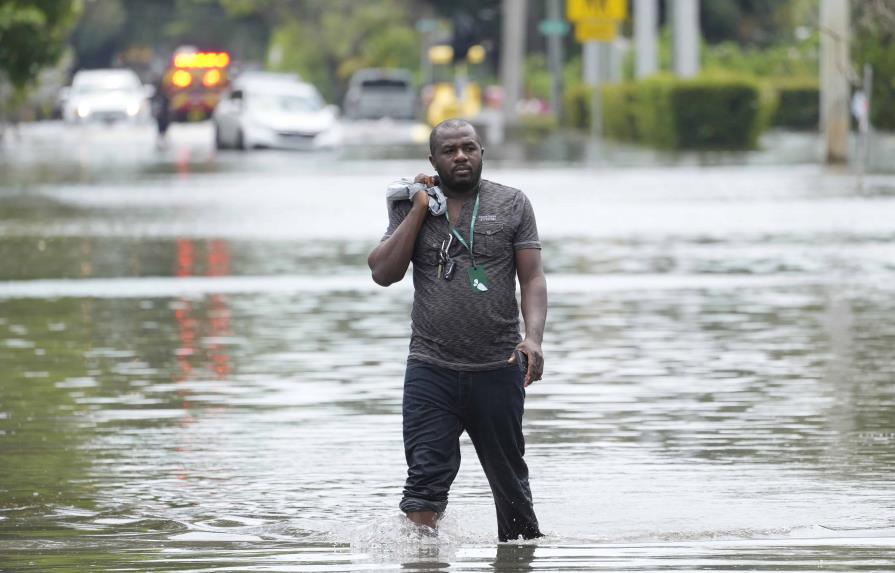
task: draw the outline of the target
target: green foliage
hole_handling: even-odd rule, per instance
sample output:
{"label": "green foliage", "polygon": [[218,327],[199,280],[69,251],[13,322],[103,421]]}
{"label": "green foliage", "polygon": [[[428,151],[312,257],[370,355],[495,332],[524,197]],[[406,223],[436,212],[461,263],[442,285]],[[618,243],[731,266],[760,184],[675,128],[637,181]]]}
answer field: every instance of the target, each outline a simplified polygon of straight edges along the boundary
{"label": "green foliage", "polygon": [[89,2],[85,5],[82,17],[72,35],[71,42],[78,54],[89,64],[90,60],[89,55],[108,52],[122,34],[123,30],[127,22],[127,12],[121,0],[105,0],[101,2]]}
{"label": "green foliage", "polygon": [[417,68],[419,60],[419,39],[408,14],[408,0],[388,0],[376,3],[360,3],[349,0],[307,0],[275,28],[272,39],[270,66],[279,70],[297,72],[317,86],[328,100],[336,99],[340,94],[352,72],[365,67],[394,67]]}
{"label": "green foliage", "polygon": [[818,11],[817,0],[712,0],[700,2],[701,31],[706,40],[711,44],[728,41],[733,41],[740,45],[768,47],[777,44],[790,42],[797,26],[811,25],[815,23]]}
{"label": "green foliage", "polygon": [[[637,97],[638,89],[637,85],[633,83],[625,83],[605,86],[602,90],[602,107],[609,112],[603,114],[603,130],[605,135],[611,138],[623,141],[637,141],[638,137]],[[588,115],[587,124],[591,123],[589,105],[587,109],[582,111]],[[591,97],[590,89],[586,97]]]}
{"label": "green foliage", "polygon": [[732,80],[701,78],[676,82],[670,89],[670,100],[672,127],[671,132],[677,147],[688,149],[750,149],[755,147],[762,127],[760,110],[761,96],[759,85],[749,80]]}
{"label": "green foliage", "polygon": [[[684,80],[666,76],[656,76],[641,81],[601,87],[601,96],[604,133],[607,137],[675,149],[754,149],[768,113],[762,109],[771,103],[756,82],[745,78],[705,76]],[[590,125],[590,89],[580,86],[568,93],[565,106],[567,122],[584,129]]]}
{"label": "green foliage", "polygon": [[856,24],[857,30],[852,47],[856,71],[861,74],[865,64],[869,64],[873,71],[873,87],[870,95],[871,109],[871,123],[876,129],[895,130],[895,0],[883,0],[875,4],[862,2],[857,6],[860,11]]}
{"label": "green foliage", "polygon": [[270,37],[271,22],[278,22],[277,15],[288,7],[283,0],[139,0],[95,0],[85,3],[85,8],[72,36],[72,45],[77,55],[77,66],[83,68],[111,67],[121,63],[123,55],[135,48],[150,49],[160,61],[166,60],[177,46],[194,45],[202,49],[227,50],[242,64],[260,63],[266,55]]}
{"label": "green foliage", "polygon": [[527,57],[524,64],[524,96],[528,98],[536,98],[544,100],[550,100],[551,84],[551,76],[546,59],[543,54],[534,54]]}
{"label": "green foliage", "polygon": [[603,106],[603,116],[607,136],[633,142],[639,142],[663,148],[683,148],[675,130],[676,123],[673,118],[678,110],[674,110],[672,98],[676,86],[683,84],[683,80],[679,80],[669,76],[656,76],[647,79],[618,86],[619,94],[615,97],[609,95],[608,100]]}
{"label": "green foliage", "polygon": [[77,0],[3,0],[0,5],[0,71],[17,90],[23,90],[30,82],[34,81],[42,68],[54,64],[63,53],[68,34],[75,21],[81,5]]}
{"label": "green foliage", "polygon": [[[746,47],[734,41],[725,41],[714,44],[702,43],[700,49],[700,58],[702,69],[710,73],[734,73],[759,77],[817,77],[819,66],[819,34],[806,32],[807,36],[802,40],[794,40],[765,47]],[[659,69],[667,71],[672,70],[672,40],[670,31],[666,26],[659,35],[658,56]],[[627,79],[634,79],[634,62],[635,54],[632,50],[627,53],[623,62],[623,76]]]}
{"label": "green foliage", "polygon": [[346,69],[340,69],[340,73],[343,78],[349,77],[351,73],[363,67],[408,68],[416,68],[419,64],[419,45],[418,34],[409,26],[397,26],[383,30],[379,33],[371,35],[370,39],[362,45],[360,55],[346,62]]}
{"label": "green foliage", "polygon": [[772,85],[778,96],[778,103],[771,122],[773,126],[797,130],[817,130],[819,126],[820,108],[819,83],[816,79],[777,79]]}
{"label": "green foliage", "polygon": [[819,34],[815,33],[802,42],[776,45],[762,49],[744,48],[733,42],[723,42],[713,46],[702,45],[702,61],[703,69],[710,72],[734,72],[761,77],[816,77],[819,69]]}

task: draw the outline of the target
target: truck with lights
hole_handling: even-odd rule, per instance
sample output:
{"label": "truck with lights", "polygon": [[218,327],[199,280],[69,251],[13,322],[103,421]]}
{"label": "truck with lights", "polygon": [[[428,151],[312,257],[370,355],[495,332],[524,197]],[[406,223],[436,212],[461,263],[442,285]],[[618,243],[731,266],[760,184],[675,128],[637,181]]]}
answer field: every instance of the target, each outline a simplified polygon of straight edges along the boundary
{"label": "truck with lights", "polygon": [[231,57],[229,53],[222,51],[200,51],[191,47],[182,47],[176,50],[164,75],[161,88],[168,102],[167,111],[170,121],[180,122],[199,121],[208,119],[229,85]]}

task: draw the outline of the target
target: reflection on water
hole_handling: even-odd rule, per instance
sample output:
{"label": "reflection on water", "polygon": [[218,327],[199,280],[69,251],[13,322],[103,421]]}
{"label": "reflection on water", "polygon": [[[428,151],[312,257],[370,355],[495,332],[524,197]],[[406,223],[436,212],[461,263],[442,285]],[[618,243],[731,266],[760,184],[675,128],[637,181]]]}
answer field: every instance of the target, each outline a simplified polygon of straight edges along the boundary
{"label": "reflection on water", "polygon": [[[389,546],[401,528],[394,505],[404,471],[400,443],[400,381],[407,334],[407,292],[311,292],[210,295],[193,298],[64,300],[8,300],[1,303],[3,364],[12,365],[3,387],[3,522],[13,540],[2,546],[18,560],[34,550],[90,553],[90,539],[114,541],[108,551],[130,553],[128,539],[182,553],[183,563],[195,566],[204,543],[218,544],[228,556],[240,544],[252,545],[261,565],[294,545],[336,544],[325,552],[305,555],[321,565],[337,549],[348,561],[380,560],[407,552]],[[592,542],[636,543],[627,550],[650,553],[641,543],[691,541],[692,559],[700,559],[697,539],[779,538],[800,527],[877,528],[891,536],[890,468],[895,461],[890,425],[893,406],[891,348],[895,347],[895,329],[877,318],[895,310],[885,292],[837,293],[821,286],[804,288],[567,292],[554,295],[548,349],[552,375],[529,393],[527,413],[529,457],[539,509],[561,556],[596,560]],[[442,537],[457,545],[451,562],[464,559],[464,548],[486,545],[493,535],[492,511],[483,476],[473,463],[462,469]],[[359,554],[350,545],[359,528],[381,520],[386,524]],[[57,531],[55,544],[45,544],[47,531]],[[189,250],[178,244],[179,262]]]}
{"label": "reflection on water", "polygon": [[[895,222],[881,215],[868,228],[860,215],[890,208],[890,193],[859,198],[812,172],[827,193],[812,198],[808,183],[778,192],[744,185],[711,195],[722,173],[656,171],[609,174],[609,184],[630,183],[624,194],[556,192],[557,201],[593,214],[592,225],[555,219],[562,210],[545,202],[552,181],[593,176],[576,168],[528,177],[539,213],[551,288],[547,376],[527,393],[526,432],[533,493],[548,538],[527,544],[496,544],[492,501],[468,440],[462,444],[465,459],[438,539],[422,538],[397,514],[404,469],[400,430],[401,388],[411,294],[406,285],[384,290],[371,286],[363,264],[383,225],[340,213],[332,198],[294,190],[288,167],[264,176],[249,201],[220,188],[215,175],[190,174],[192,186],[177,186],[174,178],[143,182],[136,193],[117,184],[3,193],[0,225],[15,231],[0,238],[0,472],[0,568],[9,570],[232,571],[825,570],[891,570],[895,562],[895,527],[890,473],[895,461],[895,377],[894,268]],[[802,205],[817,217],[774,221],[770,232],[765,217],[773,206]],[[728,233],[712,220],[667,219],[668,213],[720,213],[733,209]],[[335,181],[340,194],[381,175],[382,166]],[[685,180],[691,189],[663,197],[653,187]],[[271,235],[246,233],[244,226],[263,227],[271,220],[284,226]],[[756,179],[772,182],[796,174],[765,172]],[[651,232],[644,221],[660,222],[662,232]],[[379,196],[368,205],[381,216]]]}

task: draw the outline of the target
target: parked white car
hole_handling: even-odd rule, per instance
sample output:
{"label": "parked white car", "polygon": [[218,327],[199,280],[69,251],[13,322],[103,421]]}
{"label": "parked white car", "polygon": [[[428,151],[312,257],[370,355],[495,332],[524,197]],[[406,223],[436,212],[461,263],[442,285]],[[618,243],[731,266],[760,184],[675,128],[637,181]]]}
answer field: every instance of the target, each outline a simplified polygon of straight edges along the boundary
{"label": "parked white car", "polygon": [[215,131],[215,143],[218,148],[234,148],[241,149],[264,148],[295,149],[309,150],[335,147],[341,143],[341,132],[338,120],[338,111],[335,106],[326,105],[317,89],[310,84],[294,80],[256,78],[234,82],[232,90],[216,107],[212,117]]}
{"label": "parked white car", "polygon": [[149,99],[154,91],[152,86],[144,86],[134,71],[127,69],[97,69],[80,71],[75,74],[70,88],[65,88],[61,94],[63,118],[69,122],[88,122],[92,121],[141,123],[149,121],[151,117],[151,109]]}

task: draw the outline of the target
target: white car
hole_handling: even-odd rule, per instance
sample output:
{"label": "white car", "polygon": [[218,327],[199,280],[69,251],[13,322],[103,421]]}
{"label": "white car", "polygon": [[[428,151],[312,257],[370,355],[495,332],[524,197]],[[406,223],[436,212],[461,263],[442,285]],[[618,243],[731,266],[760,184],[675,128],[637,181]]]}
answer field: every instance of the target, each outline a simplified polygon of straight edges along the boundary
{"label": "white car", "polygon": [[340,142],[341,136],[337,107],[325,104],[316,88],[308,83],[292,80],[257,78],[234,82],[231,92],[216,107],[212,117],[215,130],[215,142],[218,149],[227,148],[247,149],[260,148],[299,149],[308,150],[336,147]]}
{"label": "white car", "polygon": [[142,123],[151,120],[151,109],[149,100],[153,91],[152,86],[144,86],[134,71],[126,69],[97,69],[80,71],[75,74],[70,88],[66,88],[60,96],[62,103],[62,116],[68,122],[89,122],[89,121]]}

